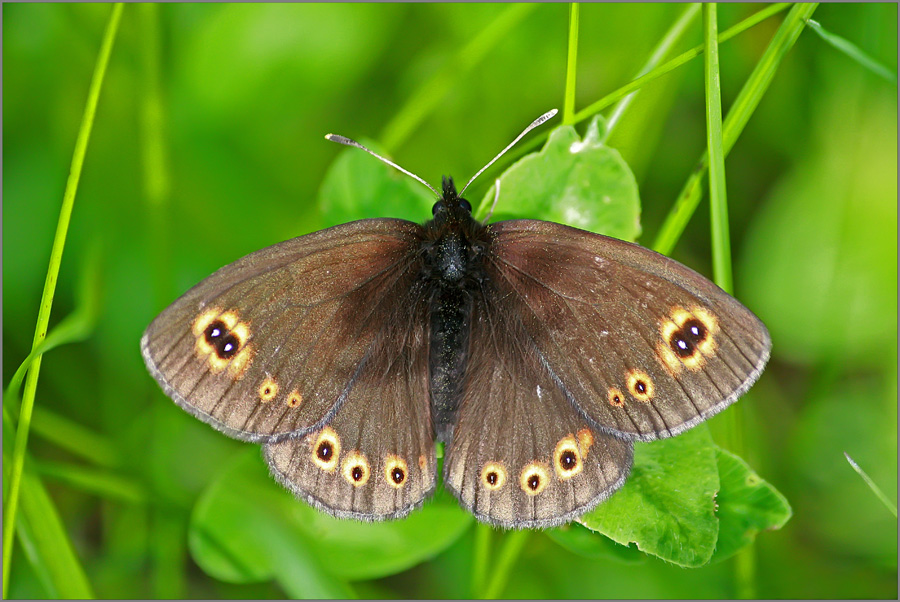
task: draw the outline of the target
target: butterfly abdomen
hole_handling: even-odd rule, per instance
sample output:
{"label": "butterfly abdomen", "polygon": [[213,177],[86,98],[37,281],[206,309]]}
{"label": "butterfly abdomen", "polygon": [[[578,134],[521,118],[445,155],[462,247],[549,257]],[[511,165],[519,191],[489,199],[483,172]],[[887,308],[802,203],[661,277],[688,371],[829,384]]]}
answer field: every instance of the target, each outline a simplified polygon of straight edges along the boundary
{"label": "butterfly abdomen", "polygon": [[451,181],[449,190],[445,185],[445,196],[435,205],[435,218],[425,225],[426,239],[430,239],[424,246],[423,280],[429,288],[430,341],[429,368],[431,411],[437,439],[450,442],[462,393],[469,351],[469,336],[474,294],[486,276],[484,265],[484,249],[488,247],[487,229],[472,218],[470,204],[456,196]]}

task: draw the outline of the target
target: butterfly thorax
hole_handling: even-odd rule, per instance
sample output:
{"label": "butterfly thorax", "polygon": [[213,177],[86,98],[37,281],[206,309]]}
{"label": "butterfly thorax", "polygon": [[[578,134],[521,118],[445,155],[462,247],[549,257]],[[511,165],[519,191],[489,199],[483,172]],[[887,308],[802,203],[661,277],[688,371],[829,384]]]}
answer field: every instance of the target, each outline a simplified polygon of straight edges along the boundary
{"label": "butterfly thorax", "polygon": [[461,397],[467,360],[473,293],[478,290],[485,277],[483,264],[485,251],[488,247],[489,235],[486,227],[472,217],[470,203],[457,195],[452,179],[444,178],[442,197],[434,204],[432,220],[425,224],[424,266],[423,281],[429,285],[430,341],[430,386],[432,419],[439,440],[449,441]]}

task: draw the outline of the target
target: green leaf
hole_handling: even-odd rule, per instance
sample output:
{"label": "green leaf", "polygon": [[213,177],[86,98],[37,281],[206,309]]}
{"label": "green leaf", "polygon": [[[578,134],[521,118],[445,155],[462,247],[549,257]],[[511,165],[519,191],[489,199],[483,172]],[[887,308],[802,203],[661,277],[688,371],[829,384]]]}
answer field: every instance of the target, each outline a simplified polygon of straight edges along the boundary
{"label": "green leaf", "polygon": [[333,518],[296,499],[270,477],[258,450],[253,449],[239,455],[221,473],[199,500],[192,517],[190,530],[191,550],[196,561],[208,573],[222,580],[234,582],[254,582],[275,579],[294,597],[344,597],[351,595],[345,581],[377,578],[398,573],[432,557],[454,542],[471,523],[472,518],[463,512],[448,494],[440,492],[422,508],[401,521],[367,523]]}
{"label": "green leaf", "polygon": [[[408,219],[420,222],[431,216],[431,208],[436,199],[432,193],[418,182],[359,149],[350,148],[342,152],[332,164],[324,178],[319,194],[319,202],[325,225],[330,226],[357,219],[392,217]],[[370,141],[362,141],[364,145],[376,152],[381,153],[377,145]]]}
{"label": "green leaf", "polygon": [[731,556],[744,547],[752,543],[759,532],[781,528],[793,514],[787,499],[770,484],[758,476],[740,457],[718,447],[716,453],[720,483],[720,490],[716,498],[719,527],[718,541],[712,561],[720,561]]}
{"label": "green leaf", "polygon": [[[625,240],[634,240],[640,233],[639,217],[640,205],[637,183],[630,169],[617,150],[605,145],[606,130],[604,121],[598,116],[592,120],[583,141],[572,126],[561,126],[552,131],[546,144],[540,152],[527,155],[513,165],[501,176],[499,199],[493,213],[492,220],[535,217],[597,232]],[[495,200],[496,188],[492,186],[482,202],[476,214],[483,218]]]}
{"label": "green leaf", "polygon": [[547,536],[562,547],[580,556],[592,559],[609,560],[626,564],[637,564],[646,561],[646,556],[632,546],[625,546],[615,542],[604,536],[590,530],[575,521],[566,525],[546,531]]}
{"label": "green leaf", "polygon": [[720,488],[715,451],[707,426],[702,425],[676,437],[647,444],[636,444],[633,471],[624,487],[606,502],[580,519],[580,523],[624,545],[634,542],[640,550],[684,567],[697,567],[706,564],[713,555],[718,535],[718,521],[715,516],[715,493]]}

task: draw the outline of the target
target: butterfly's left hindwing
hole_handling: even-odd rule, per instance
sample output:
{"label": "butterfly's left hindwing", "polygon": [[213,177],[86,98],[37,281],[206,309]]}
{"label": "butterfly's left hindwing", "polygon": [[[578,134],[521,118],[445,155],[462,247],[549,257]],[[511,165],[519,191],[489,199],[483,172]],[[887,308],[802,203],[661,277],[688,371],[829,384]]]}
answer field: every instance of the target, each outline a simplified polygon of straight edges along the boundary
{"label": "butterfly's left hindwing", "polygon": [[304,236],[264,249],[226,266],[187,292],[153,321],[141,341],[145,363],[166,392],[185,409],[234,437],[266,443],[265,454],[275,476],[298,496],[333,514],[371,520],[400,516],[417,506],[434,487],[436,464],[427,393],[427,318],[421,280],[421,226],[410,222],[384,219],[355,222]]}
{"label": "butterfly's left hindwing", "polygon": [[336,415],[325,427],[303,436],[268,444],[264,447],[265,455],[274,476],[294,493],[316,507],[339,517],[375,520],[400,517],[419,506],[434,489],[436,473],[434,437],[428,403],[427,336],[427,307],[418,282],[391,300],[388,320],[379,320],[381,328],[370,351],[364,356],[352,390]]}

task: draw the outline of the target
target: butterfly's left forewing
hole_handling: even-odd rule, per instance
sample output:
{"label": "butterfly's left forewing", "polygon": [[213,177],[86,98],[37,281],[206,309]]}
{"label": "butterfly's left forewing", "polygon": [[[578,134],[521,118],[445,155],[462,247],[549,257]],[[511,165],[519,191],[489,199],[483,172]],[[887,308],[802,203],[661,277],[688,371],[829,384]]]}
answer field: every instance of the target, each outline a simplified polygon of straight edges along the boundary
{"label": "butterfly's left forewing", "polygon": [[408,290],[418,275],[417,252],[421,238],[421,226],[407,221],[386,219],[353,222],[297,238],[263,249],[220,269],[169,306],[148,327],[141,342],[146,366],[170,397],[189,412],[234,437],[254,441],[270,441],[315,428],[332,416],[349,391],[361,362],[373,343],[399,293]]}

